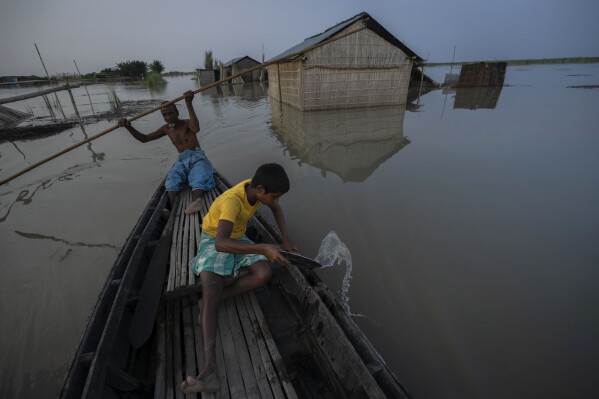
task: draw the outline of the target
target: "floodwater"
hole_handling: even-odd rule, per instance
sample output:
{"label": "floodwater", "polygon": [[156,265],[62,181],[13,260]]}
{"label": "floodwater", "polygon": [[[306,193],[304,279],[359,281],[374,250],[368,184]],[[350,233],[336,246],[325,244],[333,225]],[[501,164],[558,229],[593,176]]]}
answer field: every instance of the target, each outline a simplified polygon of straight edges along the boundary
{"label": "floodwater", "polygon": [[[233,182],[249,177],[262,162],[278,162],[288,170],[292,190],[281,199],[291,236],[308,256],[315,256],[323,239],[333,230],[351,252],[352,266],[350,281],[343,264],[318,271],[338,297],[348,282],[348,310],[414,398],[593,398],[599,396],[599,244],[599,90],[567,87],[599,84],[599,64],[509,67],[502,90],[432,91],[407,106],[303,114],[269,100],[266,87],[255,83],[197,95],[194,104],[201,122],[200,142],[217,169]],[[142,145],[122,129],[110,133],[0,187],[0,245],[2,278],[0,282],[0,397],[56,397],[90,312],[120,246],[177,154],[167,138]],[[0,177],[6,177],[86,137],[78,127],[51,137],[30,141],[0,142]],[[163,91],[151,92],[139,85],[113,85],[120,100],[171,99],[196,86],[195,80],[172,77]],[[109,108],[106,85],[88,86],[95,111]],[[44,116],[44,106],[40,98],[8,105],[16,109]],[[142,131],[151,132],[163,121],[156,112],[133,123]],[[90,116],[89,98],[82,87],[74,92],[80,113]],[[107,121],[86,126],[88,136],[111,126],[117,121]],[[440,82],[449,68],[430,68],[425,72]],[[0,97],[8,97],[31,89],[0,89]],[[66,113],[72,112],[66,92],[58,93]]]}

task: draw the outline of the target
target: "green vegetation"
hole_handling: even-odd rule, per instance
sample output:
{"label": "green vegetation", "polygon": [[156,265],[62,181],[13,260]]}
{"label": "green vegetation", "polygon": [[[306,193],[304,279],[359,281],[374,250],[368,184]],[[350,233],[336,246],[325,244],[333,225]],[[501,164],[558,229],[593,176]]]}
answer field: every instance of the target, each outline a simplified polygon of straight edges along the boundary
{"label": "green vegetation", "polygon": [[195,75],[195,72],[190,72],[172,71],[168,71],[170,72],[163,73],[162,76],[167,76],[169,77],[178,76],[176,77],[190,75]]}
{"label": "green vegetation", "polygon": [[145,78],[148,69],[148,65],[146,62],[137,60],[132,61],[128,61],[117,63],[117,67],[119,68],[121,76],[137,78]]}
{"label": "green vegetation", "polygon": [[150,72],[146,78],[146,84],[150,87],[154,87],[163,86],[167,83],[165,79],[157,72]]}
{"label": "green vegetation", "polygon": [[509,66],[522,65],[549,64],[557,64],[580,63],[599,63],[599,57],[569,57],[567,58],[555,58],[533,59],[505,60],[493,60],[477,61],[457,62],[453,62],[427,63],[426,66],[442,66],[470,64],[472,63],[489,61],[490,62],[496,62],[503,61],[507,62]]}
{"label": "green vegetation", "polygon": [[556,64],[579,63],[599,63],[599,57],[571,57],[567,58],[558,58],[536,59],[510,60],[507,61],[509,65],[521,65],[544,64]]}
{"label": "green vegetation", "polygon": [[122,104],[121,100],[120,100],[115,91],[114,88],[110,87],[108,92],[107,93],[108,99],[110,103],[111,109],[115,110],[116,111]]}
{"label": "green vegetation", "polygon": [[165,70],[165,68],[162,62],[158,60],[154,60],[149,66],[150,71],[159,75]]}

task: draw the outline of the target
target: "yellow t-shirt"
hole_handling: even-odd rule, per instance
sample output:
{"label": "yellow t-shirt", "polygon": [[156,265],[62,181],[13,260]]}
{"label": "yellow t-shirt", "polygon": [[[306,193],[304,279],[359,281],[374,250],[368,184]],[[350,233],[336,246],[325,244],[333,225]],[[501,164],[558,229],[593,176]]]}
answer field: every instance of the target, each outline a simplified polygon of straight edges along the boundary
{"label": "yellow t-shirt", "polygon": [[202,230],[212,236],[216,236],[219,220],[227,220],[234,224],[231,236],[232,239],[240,239],[244,235],[249,219],[256,211],[261,203],[257,200],[253,206],[249,204],[245,190],[246,186],[251,183],[251,178],[241,182],[223,193],[214,201],[205,217],[203,219],[202,226]]}

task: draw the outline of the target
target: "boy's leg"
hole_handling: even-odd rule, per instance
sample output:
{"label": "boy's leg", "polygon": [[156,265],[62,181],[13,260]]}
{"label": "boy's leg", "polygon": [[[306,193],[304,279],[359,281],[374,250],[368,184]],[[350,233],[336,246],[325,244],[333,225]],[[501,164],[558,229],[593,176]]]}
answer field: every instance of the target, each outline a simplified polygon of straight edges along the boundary
{"label": "boy's leg", "polygon": [[248,291],[266,284],[272,275],[272,270],[270,264],[265,260],[254,263],[246,268],[250,271],[250,273],[239,278],[232,284],[224,288],[220,296],[222,302],[223,301],[231,297]]}
{"label": "boy's leg", "polygon": [[203,270],[200,274],[202,285],[202,296],[201,311],[199,317],[204,353],[204,368],[197,377],[188,376],[181,384],[181,388],[184,393],[203,392],[213,392],[219,389],[220,386],[215,362],[216,352],[216,337],[218,322],[218,306],[222,300],[222,296],[224,281],[223,277],[215,273]]}

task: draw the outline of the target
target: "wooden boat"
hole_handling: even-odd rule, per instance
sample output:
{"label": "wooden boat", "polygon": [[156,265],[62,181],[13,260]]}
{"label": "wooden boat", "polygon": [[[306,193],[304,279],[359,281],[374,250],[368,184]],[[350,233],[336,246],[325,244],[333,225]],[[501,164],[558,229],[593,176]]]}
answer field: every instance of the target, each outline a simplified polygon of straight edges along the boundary
{"label": "wooden boat", "polygon": [[[153,195],[122,249],[99,296],[71,365],[60,398],[191,398],[199,395],[183,395],[178,386],[186,375],[196,375],[202,368],[202,351],[198,318],[201,290],[198,278],[188,270],[188,262],[195,254],[199,239],[201,219],[214,199],[232,185],[216,172],[217,187],[204,195],[206,207],[198,215],[185,215],[183,210],[191,197],[189,190],[182,191],[172,209],[168,209],[167,195],[162,184]],[[220,305],[217,341],[217,361],[221,388],[217,393],[201,394],[203,398],[403,398],[410,397],[375,349],[314,271],[293,265],[273,265],[273,277],[266,286],[228,300]],[[278,231],[258,212],[248,227],[248,236],[258,242],[282,243]]]}

